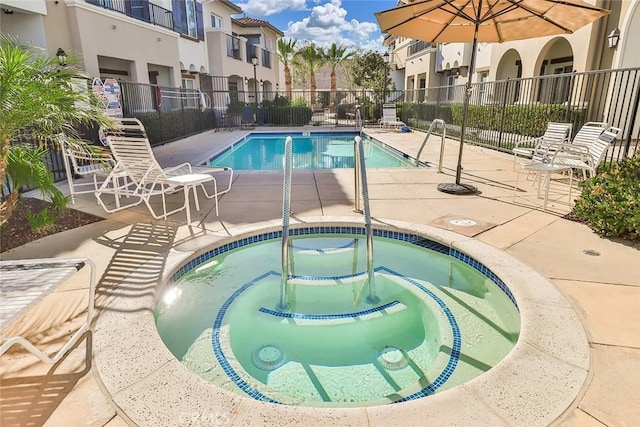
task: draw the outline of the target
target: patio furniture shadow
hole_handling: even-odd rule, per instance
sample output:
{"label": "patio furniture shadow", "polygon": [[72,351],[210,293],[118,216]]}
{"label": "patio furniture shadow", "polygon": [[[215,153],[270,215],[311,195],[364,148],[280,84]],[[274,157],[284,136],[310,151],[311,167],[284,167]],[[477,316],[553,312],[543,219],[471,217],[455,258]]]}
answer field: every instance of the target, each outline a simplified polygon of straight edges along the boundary
{"label": "patio furniture shadow", "polygon": [[[4,377],[0,382],[0,425],[7,427],[29,426],[38,427],[44,425],[59,405],[91,369],[92,351],[92,331],[87,331],[65,356],[53,365],[45,365],[33,358],[34,362],[51,368],[43,375]],[[77,352],[81,342],[85,342],[86,347],[82,365],[78,371],[77,364],[64,363],[69,357]],[[20,348],[18,350],[25,351]]]}

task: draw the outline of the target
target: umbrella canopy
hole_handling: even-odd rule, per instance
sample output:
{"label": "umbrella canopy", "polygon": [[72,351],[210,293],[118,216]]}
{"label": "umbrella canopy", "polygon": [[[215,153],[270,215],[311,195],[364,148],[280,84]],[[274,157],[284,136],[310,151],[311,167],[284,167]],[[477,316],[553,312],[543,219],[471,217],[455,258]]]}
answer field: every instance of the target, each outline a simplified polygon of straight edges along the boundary
{"label": "umbrella canopy", "polygon": [[610,12],[588,4],[580,0],[424,0],[417,1],[375,14],[382,32],[435,43],[450,42],[473,42],[477,22],[477,41],[482,42],[496,42],[511,41],[560,34],[569,34]]}
{"label": "umbrella canopy", "polygon": [[458,194],[475,192],[476,188],[471,185],[460,183],[462,155],[467,117],[469,98],[471,94],[471,79],[475,66],[477,42],[496,42],[511,41],[560,34],[569,34],[589,23],[609,13],[608,11],[588,4],[580,0],[423,0],[408,3],[386,11],[375,13],[382,32],[390,34],[434,43],[455,42],[473,42],[469,71],[464,100],[459,152],[455,184],[439,184],[438,189],[444,192]]}

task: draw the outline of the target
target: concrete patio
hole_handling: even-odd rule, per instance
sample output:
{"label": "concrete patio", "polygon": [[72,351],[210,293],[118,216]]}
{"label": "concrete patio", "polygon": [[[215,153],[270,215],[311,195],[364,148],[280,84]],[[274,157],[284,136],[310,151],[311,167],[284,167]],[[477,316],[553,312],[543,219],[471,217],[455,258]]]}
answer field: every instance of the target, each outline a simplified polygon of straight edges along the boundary
{"label": "concrete patio", "polygon": [[[372,214],[377,221],[394,220],[433,226],[474,238],[502,250],[547,277],[573,305],[587,333],[590,349],[589,374],[571,407],[553,424],[565,426],[640,426],[640,343],[638,302],[640,298],[640,245],[600,238],[584,225],[562,218],[571,210],[566,177],[555,176],[550,190],[548,210],[544,211],[535,187],[521,175],[515,201],[513,197],[516,178],[512,156],[477,147],[465,147],[462,181],[479,187],[478,195],[456,196],[437,192],[437,183],[453,182],[459,143],[450,140],[445,144],[443,173],[437,173],[441,139],[432,136],[420,158],[430,166],[413,169],[371,169],[367,171]],[[171,216],[168,221],[152,220],[143,205],[107,216],[90,196],[78,198],[74,208],[103,216],[107,220],[48,237],[2,254],[2,259],[89,256],[97,265],[100,280],[96,306],[105,307],[113,297],[134,290],[145,298],[153,298],[153,291],[163,271],[173,268],[171,253],[188,251],[236,227],[281,219],[282,173],[239,171],[230,192],[220,198],[220,216],[216,218],[211,202],[202,200],[201,212],[192,211],[193,224],[186,226],[184,212]],[[55,366],[45,365],[18,347],[0,358],[0,425],[95,426],[127,426],[132,420],[119,410],[107,392],[95,366],[100,355],[93,351],[106,343],[94,342],[91,334],[61,362]],[[29,314],[13,324],[7,334],[23,333],[46,348],[55,348],[79,320],[86,303],[86,277],[83,272],[40,302]],[[292,209],[296,217],[360,217],[352,211],[354,198],[353,169],[293,172]],[[155,154],[163,167],[185,162],[200,163],[247,132],[208,132],[156,148]],[[370,128],[366,130],[375,138],[410,155],[416,154],[425,135],[419,132],[403,133]],[[144,276],[124,278],[131,261],[147,266]],[[189,417],[168,421],[166,425],[212,425]],[[240,425],[238,413],[230,412],[223,415],[229,425]],[[385,425],[384,419],[371,419],[351,425]],[[472,226],[456,225],[450,219],[470,219],[476,223]],[[497,415],[503,425],[519,425]],[[255,417],[250,425],[269,425]],[[151,356],[148,363],[157,363]]]}

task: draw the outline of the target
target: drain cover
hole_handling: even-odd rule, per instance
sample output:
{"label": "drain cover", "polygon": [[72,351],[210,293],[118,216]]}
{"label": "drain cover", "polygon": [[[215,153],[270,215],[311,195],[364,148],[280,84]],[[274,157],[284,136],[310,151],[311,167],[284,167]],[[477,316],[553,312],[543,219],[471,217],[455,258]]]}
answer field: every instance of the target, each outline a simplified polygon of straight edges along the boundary
{"label": "drain cover", "polygon": [[465,227],[469,227],[477,225],[477,222],[474,221],[470,219],[462,218],[456,218],[449,220],[450,225],[451,224],[457,226]]}
{"label": "drain cover", "polygon": [[379,351],[377,359],[380,364],[386,369],[392,371],[399,370],[404,368],[408,365],[408,361],[406,355],[404,351],[396,347],[392,346],[387,346]]}
{"label": "drain cover", "polygon": [[268,371],[276,369],[283,365],[285,361],[285,353],[280,347],[273,345],[265,345],[253,351],[252,358],[253,365],[262,370]]}

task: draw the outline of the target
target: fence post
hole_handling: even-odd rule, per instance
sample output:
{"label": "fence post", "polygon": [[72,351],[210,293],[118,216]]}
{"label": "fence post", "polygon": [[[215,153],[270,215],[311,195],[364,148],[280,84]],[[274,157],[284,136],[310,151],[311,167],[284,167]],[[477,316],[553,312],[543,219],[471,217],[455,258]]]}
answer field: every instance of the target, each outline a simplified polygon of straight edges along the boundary
{"label": "fence post", "polygon": [[[631,122],[629,126],[628,134],[626,138],[626,143],[623,149],[623,155],[626,159],[628,156],[632,140],[632,136],[636,123],[636,121],[640,104],[640,81],[635,78],[636,86],[635,102],[632,108],[631,118]],[[639,70],[636,70],[636,75],[640,74]],[[636,152],[637,150],[637,144],[636,146]]]}
{"label": "fence post", "polygon": [[507,78],[504,86],[502,104],[502,110],[500,127],[499,129],[498,148],[502,148],[502,142],[504,130],[504,124],[506,113],[507,94],[509,87],[509,78]]}

